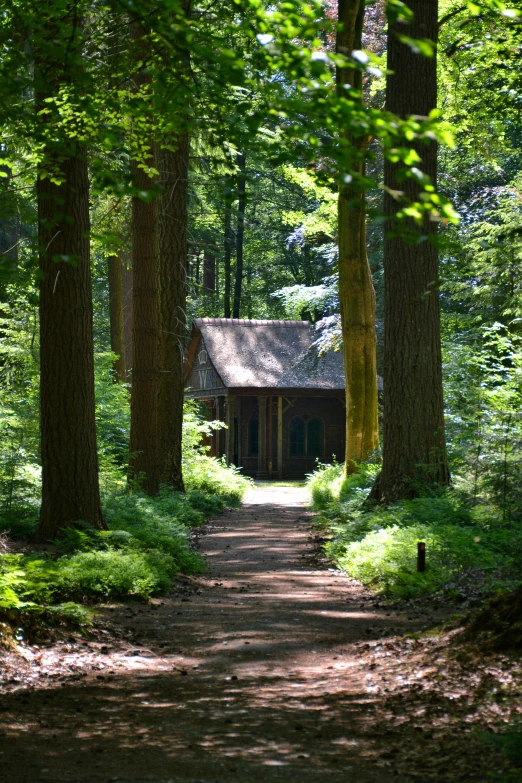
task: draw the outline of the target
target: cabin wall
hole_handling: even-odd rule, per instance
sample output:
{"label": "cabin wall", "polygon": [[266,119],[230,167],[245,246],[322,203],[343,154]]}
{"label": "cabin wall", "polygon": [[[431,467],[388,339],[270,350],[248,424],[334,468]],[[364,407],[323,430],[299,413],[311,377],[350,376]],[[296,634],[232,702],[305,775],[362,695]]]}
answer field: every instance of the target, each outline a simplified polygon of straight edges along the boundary
{"label": "cabin wall", "polygon": [[[286,478],[301,478],[315,468],[317,457],[303,456],[290,456],[290,423],[292,418],[299,417],[304,419],[319,418],[323,424],[322,453],[319,457],[319,461],[329,463],[335,458],[339,461],[344,460],[345,440],[345,410],[340,398],[334,397],[308,397],[283,399],[283,464],[282,475]],[[245,475],[256,476],[258,471],[258,457],[251,452],[249,438],[251,418],[258,415],[258,398],[251,396],[236,397],[235,412],[239,426],[239,444],[238,461]],[[271,455],[268,449],[269,437],[269,423],[266,432],[268,461],[272,463],[272,478],[277,478],[278,473],[277,456],[277,403],[278,397],[274,395],[272,399],[272,446]]]}

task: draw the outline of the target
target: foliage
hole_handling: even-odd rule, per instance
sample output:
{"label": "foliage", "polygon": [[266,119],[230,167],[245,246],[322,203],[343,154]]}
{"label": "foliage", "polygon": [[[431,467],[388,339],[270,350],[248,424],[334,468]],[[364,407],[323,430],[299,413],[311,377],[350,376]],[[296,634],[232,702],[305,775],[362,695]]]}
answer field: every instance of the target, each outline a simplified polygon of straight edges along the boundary
{"label": "foliage", "polygon": [[[187,493],[181,494],[163,488],[157,497],[152,498],[139,491],[125,489],[125,461],[114,435],[122,432],[128,417],[125,411],[127,397],[125,389],[116,389],[108,371],[108,364],[105,360],[97,381],[98,403],[97,410],[108,418],[100,429],[102,448],[106,445],[104,513],[108,526],[108,531],[98,531],[84,524],[66,529],[51,550],[31,555],[0,554],[0,619],[10,626],[17,625],[28,630],[47,624],[68,623],[83,625],[89,620],[89,614],[78,602],[102,600],[131,596],[145,599],[154,594],[166,591],[178,573],[201,573],[204,569],[203,559],[190,548],[190,530],[211,515],[221,512],[225,505],[238,505],[250,482],[220,462],[205,455],[202,439],[210,427],[197,416],[193,405],[188,404],[185,418],[184,453]],[[0,522],[0,529],[22,538],[29,538],[35,528],[38,487],[36,481],[29,494],[20,496]],[[107,412],[118,407],[114,418]]]}
{"label": "foliage", "polygon": [[324,510],[334,501],[345,501],[359,494],[364,495],[378,473],[379,466],[367,463],[360,465],[358,472],[343,476],[343,463],[335,463],[331,465],[320,465],[316,471],[308,477],[308,487],[312,497],[314,510]]}
{"label": "foliage", "polygon": [[[343,480],[341,465],[323,467],[308,479],[315,509],[322,510],[319,523],[327,532],[326,554],[343,570],[379,592],[403,598],[443,591],[454,597],[465,594],[470,589],[489,589],[501,583],[509,585],[522,576],[522,532],[518,527],[504,521],[498,509],[470,504],[464,495],[452,490],[438,496],[419,498],[385,507],[367,506],[366,498],[375,476],[376,466],[361,466],[360,472]],[[417,544],[420,540],[426,542],[427,564],[425,573],[417,573]]]}
{"label": "foliage", "polygon": [[498,733],[492,734],[483,734],[482,738],[485,743],[492,746],[498,750],[510,764],[513,768],[506,772],[502,773],[489,772],[488,779],[497,783],[521,783],[522,779],[522,723],[519,719],[515,719],[507,726],[502,728]]}
{"label": "foliage", "polygon": [[[224,462],[204,455],[199,455],[185,463],[184,474],[186,486],[190,497],[194,496],[196,490],[219,497],[228,505],[232,507],[237,507],[246,491],[251,484],[251,480],[242,476],[238,470],[232,466],[227,467]],[[198,491],[196,497],[200,496]]]}

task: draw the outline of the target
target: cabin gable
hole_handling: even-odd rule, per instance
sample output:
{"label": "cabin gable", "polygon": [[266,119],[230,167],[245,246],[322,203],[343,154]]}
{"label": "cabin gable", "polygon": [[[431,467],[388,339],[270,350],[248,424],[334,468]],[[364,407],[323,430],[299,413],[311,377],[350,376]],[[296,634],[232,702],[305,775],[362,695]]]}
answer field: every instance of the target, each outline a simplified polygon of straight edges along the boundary
{"label": "cabin gable", "polygon": [[186,382],[186,391],[191,397],[198,398],[205,398],[214,394],[222,394],[225,387],[210,358],[202,336],[197,341],[192,353],[192,361]]}

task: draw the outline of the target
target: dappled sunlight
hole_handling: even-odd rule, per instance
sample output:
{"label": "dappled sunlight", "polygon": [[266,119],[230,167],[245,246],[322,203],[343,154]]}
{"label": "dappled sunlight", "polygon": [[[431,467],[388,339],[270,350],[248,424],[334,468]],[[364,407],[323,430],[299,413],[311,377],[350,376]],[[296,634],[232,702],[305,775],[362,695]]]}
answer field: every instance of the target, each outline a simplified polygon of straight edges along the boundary
{"label": "dappled sunlight", "polygon": [[305,510],[306,494],[301,488],[258,486],[245,506],[211,522],[201,544],[210,572],[208,576],[189,579],[190,587],[150,606],[122,608],[117,621],[134,634],[132,643],[85,650],[74,681],[63,678],[58,689],[42,679],[28,699],[19,689],[1,698],[7,744],[1,758],[13,772],[8,780],[25,783],[38,771],[41,783],[145,780],[152,769],[155,781],[166,781],[182,773],[183,780],[234,781],[316,781],[327,774],[329,781],[345,783],[347,771],[357,783],[385,783],[388,779],[377,764],[382,734],[396,729],[381,720],[392,697],[370,679],[354,646],[369,648],[368,638],[388,639],[390,623],[400,623],[403,630],[414,625],[406,616],[378,609],[358,584],[317,562],[317,551],[309,538],[310,513]]}

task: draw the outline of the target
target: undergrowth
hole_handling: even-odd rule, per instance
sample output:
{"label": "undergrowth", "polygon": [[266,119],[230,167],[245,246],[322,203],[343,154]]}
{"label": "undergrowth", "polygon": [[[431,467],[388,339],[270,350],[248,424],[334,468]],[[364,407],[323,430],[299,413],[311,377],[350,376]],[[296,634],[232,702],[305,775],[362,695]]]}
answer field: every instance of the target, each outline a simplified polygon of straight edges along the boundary
{"label": "undergrowth", "polygon": [[0,521],[4,553],[0,553],[0,640],[16,633],[17,627],[25,633],[65,624],[83,627],[90,621],[90,613],[82,604],[128,597],[145,600],[151,596],[168,590],[177,573],[202,573],[205,567],[203,558],[190,547],[190,531],[211,515],[222,511],[225,506],[238,506],[249,483],[234,470],[196,451],[188,462],[185,474],[187,490],[185,494],[164,489],[153,499],[137,489],[104,496],[103,509],[108,531],[99,531],[82,523],[63,531],[58,539],[36,552],[16,554],[7,551],[13,540],[30,541],[37,523],[37,505],[30,502],[12,508]]}
{"label": "undergrowth", "polygon": [[[363,464],[358,473],[343,478],[342,465],[323,466],[310,476],[308,483],[314,509],[321,511],[317,524],[326,532],[325,552],[337,566],[378,592],[399,598],[408,598],[442,591],[454,598],[464,597],[479,591],[512,586],[522,577],[522,532],[517,524],[507,522],[493,506],[470,505],[462,494],[450,489],[434,496],[417,498],[388,506],[368,506],[365,502],[378,470],[378,466]],[[420,540],[426,543],[427,559],[426,572],[417,573],[417,544]]]}

